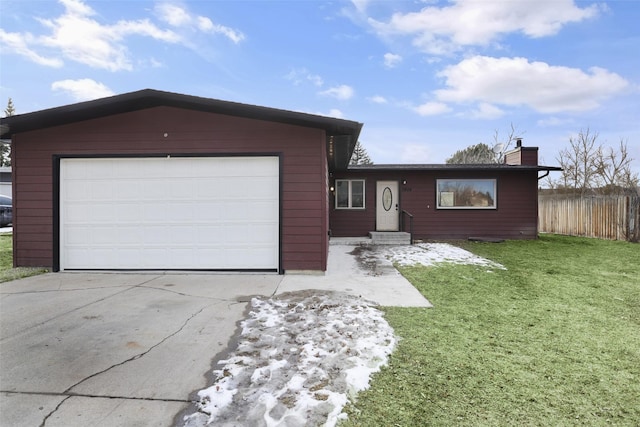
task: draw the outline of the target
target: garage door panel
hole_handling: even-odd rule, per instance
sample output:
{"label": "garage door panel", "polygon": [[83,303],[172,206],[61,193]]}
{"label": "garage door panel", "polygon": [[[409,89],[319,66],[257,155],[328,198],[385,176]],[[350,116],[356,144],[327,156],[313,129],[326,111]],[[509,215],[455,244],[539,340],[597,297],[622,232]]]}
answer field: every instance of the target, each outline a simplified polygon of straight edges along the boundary
{"label": "garage door panel", "polygon": [[64,238],[67,243],[71,249],[76,249],[72,246],[77,245],[84,245],[87,240],[91,239],[91,232],[92,230],[88,227],[77,226],[70,229],[64,230]]}
{"label": "garage door panel", "polygon": [[90,176],[87,172],[88,164],[79,162],[72,163],[67,163],[65,170],[65,174],[67,178],[71,180],[76,179],[83,180]]}
{"label": "garage door panel", "polygon": [[80,201],[89,199],[89,186],[87,182],[77,181],[70,181],[68,185],[66,190],[67,192],[67,196],[68,200],[76,200]]}
{"label": "garage door panel", "polygon": [[62,159],[60,169],[60,268],[65,269],[277,269],[279,264],[279,161],[277,157],[222,158]]}
{"label": "garage door panel", "polygon": [[87,205],[77,204],[75,209],[70,210],[65,206],[61,208],[61,214],[69,220],[75,223],[80,223],[83,219],[87,217],[87,216],[91,210],[90,206]]}

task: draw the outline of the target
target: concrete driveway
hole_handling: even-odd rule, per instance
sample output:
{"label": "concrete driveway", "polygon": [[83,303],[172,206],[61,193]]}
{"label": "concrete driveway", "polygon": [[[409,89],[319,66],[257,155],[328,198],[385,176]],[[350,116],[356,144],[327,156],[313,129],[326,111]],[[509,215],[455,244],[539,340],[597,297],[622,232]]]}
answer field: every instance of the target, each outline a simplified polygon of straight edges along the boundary
{"label": "concrete driveway", "polygon": [[250,295],[273,295],[283,277],[276,275],[179,275],[52,273],[0,285],[0,425],[25,426],[66,426],[171,425],[174,417],[191,402],[192,395],[207,384],[205,376],[210,370],[213,357],[226,349],[236,330],[236,322],[243,319]]}
{"label": "concrete driveway", "polygon": [[207,378],[213,364],[232,346],[239,322],[245,318],[251,296],[271,296],[278,293],[306,289],[342,290],[387,305],[430,307],[429,302],[389,265],[376,267],[373,275],[370,264],[359,270],[357,260],[349,256],[354,246],[331,246],[328,274],[320,276],[243,274],[239,275],[205,274],[178,274],[52,273],[0,284],[0,426],[146,426],[173,425],[195,399],[196,393],[211,383]]}

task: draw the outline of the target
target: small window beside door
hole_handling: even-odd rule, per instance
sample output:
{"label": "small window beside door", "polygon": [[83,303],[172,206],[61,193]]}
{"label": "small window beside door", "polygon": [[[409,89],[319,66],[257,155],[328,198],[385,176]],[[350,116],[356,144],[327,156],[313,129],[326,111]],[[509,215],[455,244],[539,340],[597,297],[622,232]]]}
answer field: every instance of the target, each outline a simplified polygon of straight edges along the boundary
{"label": "small window beside door", "polygon": [[336,209],[365,209],[365,180],[335,180],[335,205]]}

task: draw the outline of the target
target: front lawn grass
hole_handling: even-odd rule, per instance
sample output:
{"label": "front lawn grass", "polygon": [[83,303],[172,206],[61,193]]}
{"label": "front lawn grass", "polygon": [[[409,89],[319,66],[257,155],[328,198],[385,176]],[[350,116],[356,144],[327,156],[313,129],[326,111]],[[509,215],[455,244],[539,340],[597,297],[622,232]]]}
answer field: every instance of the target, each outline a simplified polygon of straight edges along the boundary
{"label": "front lawn grass", "polygon": [[13,239],[11,234],[0,234],[0,283],[27,277],[47,272],[48,270],[44,268],[35,268],[23,267],[13,268],[13,256],[12,247]]}
{"label": "front lawn grass", "polygon": [[504,265],[508,270],[487,272],[487,268],[459,265],[400,268],[401,272],[435,305],[432,309],[384,308],[387,319],[401,339],[386,368],[374,376],[370,389],[358,395],[357,403],[347,408],[349,419],[340,426],[552,426],[604,425],[640,426],[640,244],[550,235],[544,235],[535,241],[509,241],[502,244],[459,242],[462,247]]}

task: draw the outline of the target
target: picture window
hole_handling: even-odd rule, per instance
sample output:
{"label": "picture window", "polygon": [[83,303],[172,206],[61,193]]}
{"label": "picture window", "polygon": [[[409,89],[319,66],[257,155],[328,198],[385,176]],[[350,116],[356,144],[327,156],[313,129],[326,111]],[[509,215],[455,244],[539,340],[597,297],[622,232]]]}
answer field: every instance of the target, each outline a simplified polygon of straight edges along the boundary
{"label": "picture window", "polygon": [[437,179],[437,209],[496,209],[496,179]]}

